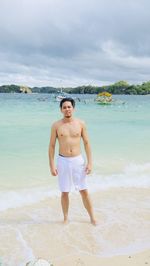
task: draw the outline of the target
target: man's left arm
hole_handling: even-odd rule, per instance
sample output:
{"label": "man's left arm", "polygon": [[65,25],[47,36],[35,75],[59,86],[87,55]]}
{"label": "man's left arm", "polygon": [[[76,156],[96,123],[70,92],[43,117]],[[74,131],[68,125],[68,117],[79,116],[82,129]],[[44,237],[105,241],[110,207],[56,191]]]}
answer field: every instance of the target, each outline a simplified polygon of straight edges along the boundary
{"label": "man's left arm", "polygon": [[87,132],[86,126],[84,122],[82,122],[82,131],[81,135],[83,140],[85,150],[87,158],[86,173],[86,174],[90,174],[92,170],[92,157],[90,144],[89,139]]}

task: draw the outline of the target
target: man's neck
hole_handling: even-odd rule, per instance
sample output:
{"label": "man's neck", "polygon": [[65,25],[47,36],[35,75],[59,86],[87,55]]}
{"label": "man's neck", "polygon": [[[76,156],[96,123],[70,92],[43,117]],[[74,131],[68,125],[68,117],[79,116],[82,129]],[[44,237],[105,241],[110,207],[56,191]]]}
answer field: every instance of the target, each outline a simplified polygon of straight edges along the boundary
{"label": "man's neck", "polygon": [[64,123],[68,123],[73,122],[74,118],[72,117],[66,118],[68,117],[64,117],[63,120]]}

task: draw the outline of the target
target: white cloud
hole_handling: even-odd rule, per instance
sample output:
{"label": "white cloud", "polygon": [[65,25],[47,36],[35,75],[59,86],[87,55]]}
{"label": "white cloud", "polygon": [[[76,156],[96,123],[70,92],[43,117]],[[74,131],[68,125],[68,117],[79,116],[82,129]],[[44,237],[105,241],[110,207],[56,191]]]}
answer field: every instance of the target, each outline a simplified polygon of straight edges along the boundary
{"label": "white cloud", "polygon": [[82,84],[104,84],[124,79],[130,82],[140,82],[149,80],[150,64],[150,29],[149,31],[150,18],[149,14],[150,4],[148,0],[126,0],[125,2],[117,0],[95,0],[91,1],[67,0],[0,0],[0,34],[1,38],[0,47],[0,84],[13,83],[19,84],[22,83],[31,86],[43,86],[47,85],[56,86],[62,85],[67,86],[76,86]]}

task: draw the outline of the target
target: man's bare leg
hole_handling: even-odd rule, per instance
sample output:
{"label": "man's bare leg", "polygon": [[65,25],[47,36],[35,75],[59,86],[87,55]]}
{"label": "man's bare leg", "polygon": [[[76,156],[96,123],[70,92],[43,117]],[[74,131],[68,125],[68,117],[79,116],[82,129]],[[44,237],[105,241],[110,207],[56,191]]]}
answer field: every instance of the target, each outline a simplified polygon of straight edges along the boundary
{"label": "man's bare leg", "polygon": [[69,192],[62,192],[61,197],[61,201],[62,209],[64,217],[64,223],[66,224],[68,221],[68,216],[69,202]]}
{"label": "man's bare leg", "polygon": [[97,224],[94,216],[93,209],[90,197],[88,193],[88,190],[80,190],[80,195],[81,193],[83,203],[90,217],[91,222],[94,226],[95,225]]}

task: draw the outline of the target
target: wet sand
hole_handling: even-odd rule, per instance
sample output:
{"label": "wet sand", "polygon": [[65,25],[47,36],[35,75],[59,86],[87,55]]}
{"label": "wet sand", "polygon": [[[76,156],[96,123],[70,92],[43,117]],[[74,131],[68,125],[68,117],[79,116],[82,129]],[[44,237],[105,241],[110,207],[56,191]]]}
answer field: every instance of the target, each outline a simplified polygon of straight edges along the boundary
{"label": "wet sand", "polygon": [[112,189],[110,190],[96,192],[91,194],[96,216],[99,224],[96,227],[90,224],[89,218],[82,204],[80,196],[76,194],[70,195],[70,221],[66,226],[62,222],[62,215],[60,203],[60,198],[57,196],[42,201],[38,203],[1,212],[0,217],[0,234],[1,238],[0,253],[0,260],[4,266],[17,266],[26,265],[27,262],[36,258],[42,258],[51,261],[54,266],[64,266],[68,265],[75,266],[79,265],[92,266],[90,265],[99,266],[124,266],[133,265],[140,266],[150,264],[150,238],[149,234],[150,230],[150,212],[149,207],[150,193],[149,189]]}

